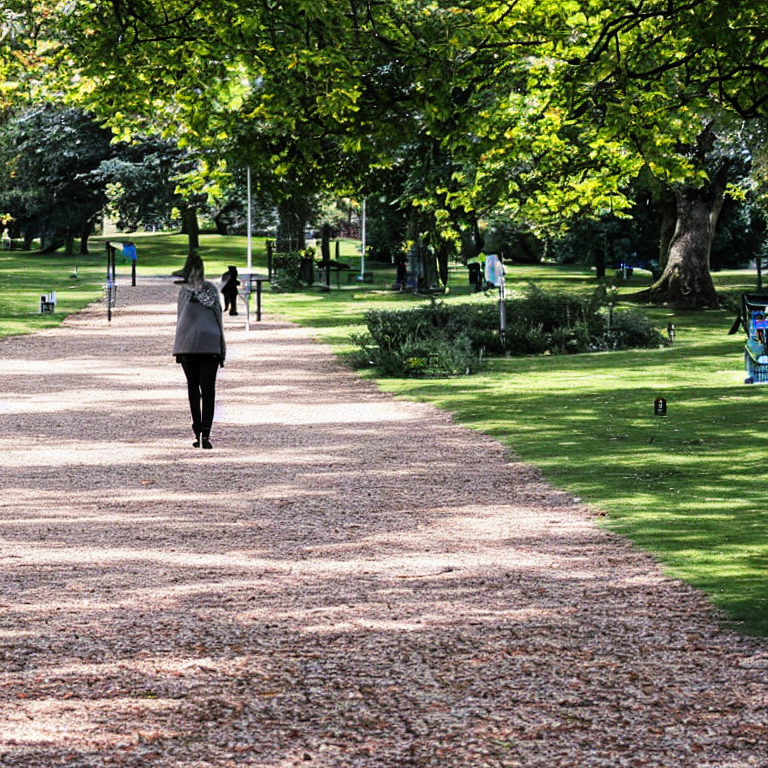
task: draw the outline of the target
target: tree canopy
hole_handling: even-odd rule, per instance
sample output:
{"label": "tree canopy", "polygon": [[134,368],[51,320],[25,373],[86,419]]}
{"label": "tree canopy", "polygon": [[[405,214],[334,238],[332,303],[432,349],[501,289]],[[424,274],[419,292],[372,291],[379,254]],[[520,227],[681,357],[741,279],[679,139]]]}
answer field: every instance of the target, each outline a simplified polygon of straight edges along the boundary
{"label": "tree canopy", "polygon": [[[258,188],[282,205],[285,217],[301,218],[302,201],[319,190],[372,192],[386,185],[387,174],[400,178],[400,201],[415,212],[414,230],[431,230],[434,243],[476,226],[478,218],[492,210],[537,231],[551,231],[581,216],[625,215],[629,183],[645,168],[666,188],[679,211],[693,198],[708,198],[708,232],[696,248],[671,261],[678,271],[663,277],[654,298],[710,303],[713,299],[707,261],[720,203],[732,178],[721,188],[712,150],[705,163],[700,148],[714,134],[721,157],[748,121],[765,119],[768,108],[768,33],[756,4],[745,0],[412,0],[200,0],[191,4],[177,0],[73,0],[67,3],[10,1],[4,10],[1,32],[12,44],[0,60],[6,74],[4,92],[57,92],[99,114],[123,139],[158,131],[196,152],[204,175],[228,168],[252,166]],[[748,145],[741,158],[758,150]]]}

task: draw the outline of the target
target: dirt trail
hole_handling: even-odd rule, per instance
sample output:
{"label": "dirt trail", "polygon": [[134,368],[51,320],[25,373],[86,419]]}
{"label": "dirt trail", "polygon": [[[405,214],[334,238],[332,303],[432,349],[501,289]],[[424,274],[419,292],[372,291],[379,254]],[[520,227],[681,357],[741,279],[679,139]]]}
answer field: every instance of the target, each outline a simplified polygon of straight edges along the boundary
{"label": "dirt trail", "polygon": [[302,330],[268,316],[246,333],[243,318],[226,318],[229,360],[220,377],[213,451],[193,450],[182,373],[171,357],[176,288],[170,280],[148,279],[122,289],[111,325],[101,305],[68,319],[60,329],[0,341],[0,766],[121,766],[148,768],[224,766],[420,767],[649,766],[676,768],[768,767],[768,645],[723,630],[699,593],[662,575],[649,558],[593,524],[586,509],[546,485],[532,468],[508,461],[498,442],[460,427],[430,406],[396,401],[348,371]]}

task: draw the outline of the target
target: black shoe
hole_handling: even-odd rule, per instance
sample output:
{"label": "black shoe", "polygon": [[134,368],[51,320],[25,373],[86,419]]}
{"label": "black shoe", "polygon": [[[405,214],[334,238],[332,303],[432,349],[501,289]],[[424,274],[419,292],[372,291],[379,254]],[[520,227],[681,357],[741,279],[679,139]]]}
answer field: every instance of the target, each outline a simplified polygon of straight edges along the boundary
{"label": "black shoe", "polygon": [[205,449],[212,449],[212,445],[208,437],[202,437],[202,448]]}

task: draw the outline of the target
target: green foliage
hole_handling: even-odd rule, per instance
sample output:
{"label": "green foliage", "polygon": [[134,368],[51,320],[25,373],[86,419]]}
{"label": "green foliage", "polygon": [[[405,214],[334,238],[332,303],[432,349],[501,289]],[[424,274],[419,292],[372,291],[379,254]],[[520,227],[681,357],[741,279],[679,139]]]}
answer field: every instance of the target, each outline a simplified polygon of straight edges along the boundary
{"label": "green foliage", "polygon": [[179,202],[180,198],[176,191],[178,181],[177,176],[189,159],[173,142],[153,137],[137,141],[129,145],[119,144],[114,157],[101,163],[97,171],[93,176],[92,183],[106,185],[110,213],[120,231],[133,231],[140,227],[163,230],[173,225],[172,210]]}
{"label": "green foliage", "polygon": [[605,295],[599,291],[586,298],[562,292],[548,292],[530,284],[522,297],[505,301],[506,329],[504,336],[500,331],[500,311],[496,304],[450,304],[433,300],[430,304],[404,311],[370,310],[365,317],[368,333],[353,335],[352,341],[359,348],[352,361],[359,367],[374,366],[382,376],[425,376],[468,374],[481,370],[486,356],[551,354],[555,355],[637,348],[659,348],[669,343],[645,313],[627,310],[612,314],[611,323],[601,305]]}
{"label": "green foliage", "polygon": [[[202,174],[215,176],[223,158],[232,166],[252,166],[258,193],[268,192],[278,206],[324,189],[372,196],[394,175],[398,181],[384,195],[412,216],[410,239],[429,237],[427,252],[440,251],[442,263],[462,232],[489,214],[517,222],[542,240],[576,220],[629,211],[628,184],[645,168],[663,183],[701,190],[716,166],[697,160],[698,139],[712,119],[727,125],[730,138],[742,136],[732,118],[765,118],[768,87],[764,66],[768,37],[753,3],[743,0],[690,3],[620,0],[456,3],[452,0],[393,0],[389,2],[330,0],[285,3],[149,0],[140,4],[98,0],[60,5],[12,0],[25,50],[37,49],[42,38],[52,53],[35,75],[57,60],[60,91],[98,111],[123,138],[157,130],[200,152]],[[217,187],[196,179],[195,191]]]}
{"label": "green foliage", "polygon": [[713,270],[742,268],[759,258],[764,258],[764,252],[768,241],[766,237],[768,226],[765,210],[752,199],[740,200],[728,198],[724,203],[718,222],[718,226],[712,243],[711,264]]}
{"label": "green foliage", "polygon": [[429,304],[405,311],[370,310],[365,317],[368,333],[353,335],[352,340],[359,350],[351,359],[358,367],[375,366],[383,375],[428,377],[464,375],[476,372],[482,368],[484,352],[470,336],[472,325],[469,318],[476,310],[468,305],[455,307],[434,300]]}
{"label": "green foliage", "polygon": [[79,110],[48,105],[23,113],[1,129],[4,134],[0,140],[0,164],[6,177],[0,197],[0,210],[13,216],[12,227],[25,232],[27,241],[40,234],[44,248],[64,244],[70,246],[73,239],[89,229],[106,204],[106,181],[98,177],[100,165],[113,157],[115,153],[111,133],[93,120],[91,116]]}
{"label": "green foliage", "polygon": [[483,357],[475,352],[468,337],[463,334],[449,339],[441,335],[432,335],[428,337],[405,336],[397,346],[378,347],[372,343],[373,336],[366,334],[351,334],[350,339],[359,348],[350,357],[350,363],[359,368],[374,366],[380,375],[395,377],[439,378],[475,373],[483,367]]}
{"label": "green foliage", "polygon": [[307,283],[302,274],[302,261],[305,256],[304,252],[290,252],[276,255],[273,258],[273,277],[271,283],[271,290],[277,292],[294,292],[306,287]]}
{"label": "green foliage", "polygon": [[658,349],[670,345],[669,339],[665,336],[651,317],[646,313],[639,310],[625,308],[613,313],[610,326],[599,340],[600,348],[613,351],[636,349]]}

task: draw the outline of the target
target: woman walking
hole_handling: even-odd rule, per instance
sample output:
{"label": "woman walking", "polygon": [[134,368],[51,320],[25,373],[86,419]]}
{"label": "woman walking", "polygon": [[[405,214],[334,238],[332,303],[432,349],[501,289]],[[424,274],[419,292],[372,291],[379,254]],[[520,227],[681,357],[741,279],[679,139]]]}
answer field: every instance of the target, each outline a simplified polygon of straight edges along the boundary
{"label": "woman walking", "polygon": [[224,366],[226,347],[223,330],[222,313],[218,290],[213,284],[205,280],[203,261],[197,252],[191,251],[187,259],[182,274],[181,286],[178,297],[176,333],[173,354],[182,366],[187,380],[189,401],[195,438],[193,446],[211,450],[210,434],[214,414],[216,378],[219,366]]}

